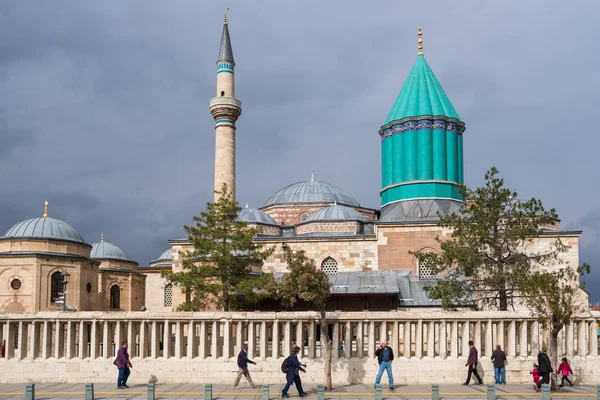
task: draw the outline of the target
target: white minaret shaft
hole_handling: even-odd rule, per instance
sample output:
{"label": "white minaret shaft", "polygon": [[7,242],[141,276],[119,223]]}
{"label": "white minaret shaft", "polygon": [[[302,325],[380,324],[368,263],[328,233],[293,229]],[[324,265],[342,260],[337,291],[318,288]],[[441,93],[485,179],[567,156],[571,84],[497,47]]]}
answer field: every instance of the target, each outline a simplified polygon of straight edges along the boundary
{"label": "white minaret shaft", "polygon": [[[235,135],[236,131],[235,124],[241,112],[241,103],[235,96],[234,73],[234,61],[229,34],[226,13],[225,15],[217,65],[217,91],[216,96],[210,100],[210,111],[216,123],[215,130],[216,137],[215,154],[215,168],[214,191],[220,191],[224,182],[235,200],[236,166]],[[215,201],[220,197],[215,192]]]}

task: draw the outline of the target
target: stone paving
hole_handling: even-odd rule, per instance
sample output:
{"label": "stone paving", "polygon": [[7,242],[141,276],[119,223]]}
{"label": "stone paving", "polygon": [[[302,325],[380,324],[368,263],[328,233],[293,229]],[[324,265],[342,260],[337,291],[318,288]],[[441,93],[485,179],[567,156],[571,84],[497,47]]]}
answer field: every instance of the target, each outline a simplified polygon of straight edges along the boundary
{"label": "stone paving", "polygon": [[[204,399],[204,384],[156,384],[156,400],[181,400]],[[85,399],[85,384],[36,384],[35,400],[58,399]],[[132,385],[129,389],[117,390],[115,384],[110,383],[95,383],[95,400],[118,399],[147,400],[147,385]],[[213,399],[256,400],[262,399],[262,386],[252,389],[246,385],[242,385],[236,390],[230,385],[213,385]],[[440,385],[440,399],[487,399],[487,386]],[[344,400],[375,399],[375,393],[372,387],[361,385],[353,385],[335,388],[331,391],[325,392],[325,400]],[[430,385],[404,385],[396,388],[395,392],[390,392],[385,386],[383,390],[383,399],[400,400],[432,399]],[[531,385],[505,385],[496,387],[496,398],[505,400],[522,399],[541,399],[541,393],[535,393]],[[593,386],[576,386],[562,389],[552,393],[552,399],[597,399],[597,388]],[[1,384],[0,389],[0,400],[24,399],[24,384]],[[270,399],[281,399],[282,384],[271,384],[269,388],[270,392]],[[306,387],[309,394],[308,399],[317,399],[316,387]],[[292,398],[299,398],[293,386],[289,393]]]}

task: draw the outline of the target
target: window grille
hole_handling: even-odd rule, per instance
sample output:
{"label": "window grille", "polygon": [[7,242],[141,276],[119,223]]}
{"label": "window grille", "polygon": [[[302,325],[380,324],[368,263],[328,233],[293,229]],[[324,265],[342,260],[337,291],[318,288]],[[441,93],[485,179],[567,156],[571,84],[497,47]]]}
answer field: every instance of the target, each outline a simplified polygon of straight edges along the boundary
{"label": "window grille", "polygon": [[171,307],[173,302],[173,290],[172,284],[167,284],[164,289],[164,306],[167,307]]}
{"label": "window grille", "polygon": [[328,257],[322,262],[321,267],[322,271],[328,276],[337,275],[338,271],[337,262],[336,260],[330,257]]}
{"label": "window grille", "polygon": [[419,278],[432,278],[436,276],[433,271],[432,264],[432,260],[428,258],[426,258],[421,261],[418,261],[417,265],[418,273]]}
{"label": "window grille", "polygon": [[55,303],[59,296],[59,292],[62,292],[63,286],[63,279],[61,273],[62,272],[56,271],[51,276],[51,292],[50,297],[51,303]]}

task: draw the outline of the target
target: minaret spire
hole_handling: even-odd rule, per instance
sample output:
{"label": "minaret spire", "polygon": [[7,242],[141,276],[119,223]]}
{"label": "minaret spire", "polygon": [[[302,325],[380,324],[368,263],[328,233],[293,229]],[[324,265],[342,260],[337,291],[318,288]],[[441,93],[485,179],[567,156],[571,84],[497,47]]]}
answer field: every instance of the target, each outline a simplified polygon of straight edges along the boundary
{"label": "minaret spire", "polygon": [[[241,112],[241,103],[235,96],[235,82],[234,73],[235,65],[228,27],[227,11],[225,13],[217,63],[217,73],[216,96],[210,100],[210,111],[216,123],[215,128],[216,139],[215,146],[215,170],[214,191],[221,191],[223,184],[226,184],[232,198],[235,199],[235,187],[236,165],[235,142],[236,122]],[[215,202],[219,195],[215,194]]]}
{"label": "minaret spire", "polygon": [[424,54],[423,55],[422,34],[421,28],[419,25],[418,30],[418,56],[423,56]]}

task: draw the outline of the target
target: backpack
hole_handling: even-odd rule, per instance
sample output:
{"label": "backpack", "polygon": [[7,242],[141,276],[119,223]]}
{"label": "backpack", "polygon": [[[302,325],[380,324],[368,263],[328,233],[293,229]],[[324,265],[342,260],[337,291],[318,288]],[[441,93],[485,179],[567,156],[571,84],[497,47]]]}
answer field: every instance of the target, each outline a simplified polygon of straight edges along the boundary
{"label": "backpack", "polygon": [[288,361],[289,357],[285,358],[281,366],[281,370],[283,373],[287,373],[289,368],[288,367]]}
{"label": "backpack", "polygon": [[117,360],[119,359],[117,358],[115,358],[115,360],[113,362],[114,365],[117,366],[118,366]]}

